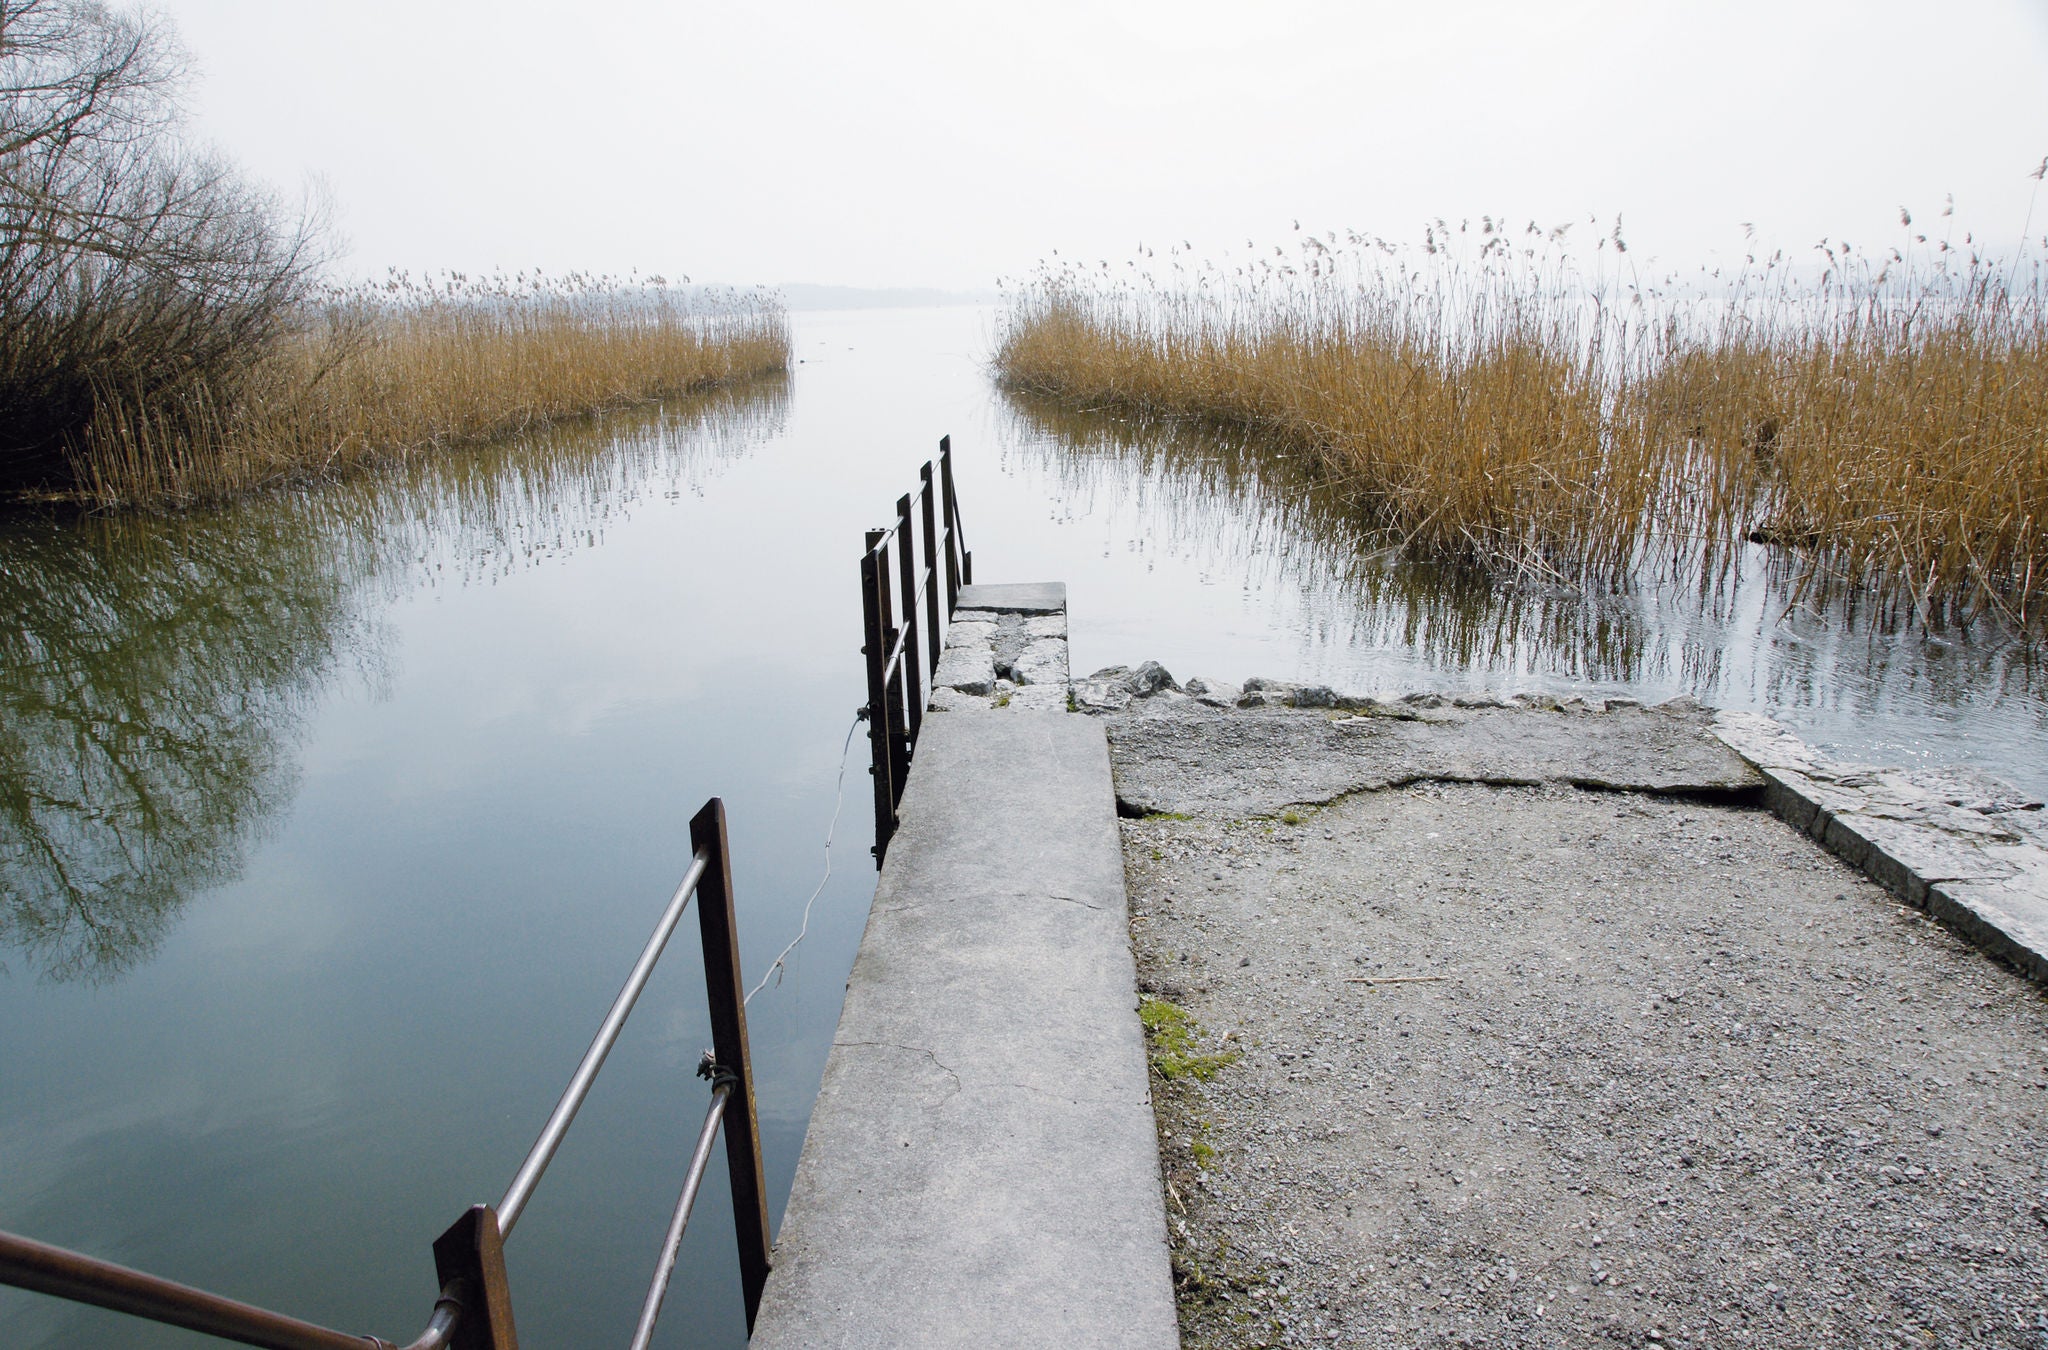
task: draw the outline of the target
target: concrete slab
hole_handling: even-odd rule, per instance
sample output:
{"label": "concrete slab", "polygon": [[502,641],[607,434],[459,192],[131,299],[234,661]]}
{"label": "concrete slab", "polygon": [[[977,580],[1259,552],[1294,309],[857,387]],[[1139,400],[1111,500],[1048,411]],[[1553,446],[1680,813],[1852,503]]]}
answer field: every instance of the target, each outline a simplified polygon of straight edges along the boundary
{"label": "concrete slab", "polygon": [[978,611],[1033,614],[1063,613],[1067,606],[1066,585],[1060,582],[968,585],[962,587],[958,595],[956,611]]}
{"label": "concrete slab", "polygon": [[[1126,814],[1275,815],[1287,806],[1325,803],[1342,796],[1427,779],[1514,785],[1553,782],[1595,789],[1738,797],[1758,792],[1765,780],[1711,732],[1712,714],[1688,704],[1649,709],[1628,703],[1603,711],[1543,711],[1527,708],[1433,709],[1426,720],[1376,716],[1349,717],[1278,707],[1219,710],[1166,691],[1144,700],[1153,715],[1103,718],[1117,751],[1116,795]],[[1076,684],[1076,701],[1086,708],[1096,681]]]}
{"label": "concrete slab", "polygon": [[962,710],[926,722],[810,1125],[752,1342],[760,1350],[832,1347],[1110,1347],[1163,1350],[1179,1345],[1156,1143],[1129,943],[1123,870],[1105,737],[1098,721],[1062,713]]}

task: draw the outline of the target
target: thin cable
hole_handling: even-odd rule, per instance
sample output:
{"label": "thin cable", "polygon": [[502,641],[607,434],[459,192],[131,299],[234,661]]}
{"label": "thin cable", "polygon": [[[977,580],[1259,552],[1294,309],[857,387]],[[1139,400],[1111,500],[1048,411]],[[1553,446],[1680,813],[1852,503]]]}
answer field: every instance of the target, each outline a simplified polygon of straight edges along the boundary
{"label": "thin cable", "polygon": [[825,842],[825,873],[804,906],[799,933],[779,954],[759,982],[743,997],[743,1007],[773,979],[778,979],[787,957],[806,936],[813,906],[832,875],[832,844],[843,803],[843,782],[853,734],[859,728],[861,717],[856,715],[845,738],[838,774],[835,803]]}

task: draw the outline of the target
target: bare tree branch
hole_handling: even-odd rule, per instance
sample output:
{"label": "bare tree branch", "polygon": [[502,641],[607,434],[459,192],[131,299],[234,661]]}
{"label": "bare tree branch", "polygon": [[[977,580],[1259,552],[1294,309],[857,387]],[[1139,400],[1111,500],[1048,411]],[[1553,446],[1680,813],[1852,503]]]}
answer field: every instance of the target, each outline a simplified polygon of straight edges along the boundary
{"label": "bare tree branch", "polygon": [[91,0],[0,0],[0,481],[28,482],[61,474],[86,427],[111,398],[146,416],[159,417],[183,404],[230,404],[240,382],[307,295],[318,264],[317,234],[305,219],[294,221],[220,160],[185,149],[178,138],[185,59],[173,39],[144,12],[117,10]]}

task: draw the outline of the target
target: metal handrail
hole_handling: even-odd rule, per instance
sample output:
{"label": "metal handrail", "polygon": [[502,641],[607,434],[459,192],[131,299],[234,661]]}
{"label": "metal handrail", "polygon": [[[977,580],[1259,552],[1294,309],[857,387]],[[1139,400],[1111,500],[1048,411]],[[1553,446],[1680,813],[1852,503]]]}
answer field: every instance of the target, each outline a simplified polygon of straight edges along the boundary
{"label": "metal handrail", "polygon": [[[345,1333],[15,1234],[0,1232],[0,1283],[87,1304],[270,1350],[399,1350],[393,1344],[375,1337]],[[443,1290],[425,1331],[405,1350],[442,1350],[461,1310],[460,1290]]]}
{"label": "metal handrail", "polygon": [[[898,499],[895,524],[868,532],[860,560],[864,618],[862,650],[867,664],[868,701],[865,709],[871,742],[876,828],[875,858],[879,867],[895,828],[896,813],[926,709],[925,679],[938,673],[945,630],[957,606],[962,584],[972,584],[972,556],[964,547],[952,469],[951,437],[941,438],[936,477],[930,461],[921,466],[919,489]],[[944,575],[943,607],[938,584]],[[901,624],[895,618],[901,601]]]}
{"label": "metal handrail", "polygon": [[648,940],[532,1148],[519,1167],[496,1208],[500,1238],[509,1237],[526,1204],[559,1147],[667,943],[711,863],[705,851],[699,850]]}
{"label": "metal handrail", "polygon": [[680,1195],[663,1242],[654,1277],[644,1301],[629,1350],[648,1350],[671,1278],[687,1223],[693,1209],[723,1116],[724,1107],[733,1085],[728,1081],[714,1087],[712,1103],[707,1112]]}
{"label": "metal handrail", "polygon": [[[914,635],[914,629],[908,625],[898,631],[897,638],[883,662],[885,672],[888,668],[900,665],[907,653],[909,644]],[[910,605],[913,609],[919,600],[925,597],[929,588],[930,576],[927,570],[924,580],[920,582],[910,600]]]}
{"label": "metal handrail", "polygon": [[[752,1328],[769,1265],[767,1218],[736,936],[723,803],[713,797],[691,821],[692,861],[556,1104],[497,1207],[475,1206],[433,1243],[441,1290],[424,1331],[402,1350],[510,1350],[517,1345],[501,1249],[563,1140],[690,901],[698,900],[714,1048],[705,1054],[698,1073],[712,1080],[711,1099],[631,1342],[632,1350],[646,1350],[718,1133],[725,1132],[747,1325]],[[401,1350],[378,1337],[345,1333],[14,1234],[0,1232],[0,1282],[270,1350]]]}

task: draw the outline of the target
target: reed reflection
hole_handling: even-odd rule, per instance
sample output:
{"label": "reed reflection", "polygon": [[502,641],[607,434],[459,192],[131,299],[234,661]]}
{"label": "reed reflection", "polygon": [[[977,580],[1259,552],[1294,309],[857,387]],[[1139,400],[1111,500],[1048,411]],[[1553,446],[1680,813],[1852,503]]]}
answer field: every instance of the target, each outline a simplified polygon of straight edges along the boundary
{"label": "reed reflection", "polygon": [[1299,460],[1243,436],[1186,423],[1138,420],[1064,409],[1048,401],[1012,392],[1004,397],[1023,433],[1015,439],[1044,446],[1065,499],[1083,508],[1102,494],[1140,496],[1148,506],[1148,523],[1163,532],[1160,542],[1200,558],[1213,572],[1243,579],[1248,588],[1298,591],[1331,645],[1408,648],[1444,669],[1538,667],[1569,678],[1605,681],[1633,680],[1650,657],[1649,630],[1634,611],[1569,589],[1529,585],[1506,590],[1475,570],[1416,558],[1402,551],[1398,536],[1374,527],[1352,504],[1342,482],[1312,473]]}
{"label": "reed reflection", "polygon": [[1014,442],[1042,455],[1072,513],[1106,500],[1137,509],[1152,539],[1253,591],[1299,596],[1317,646],[1338,651],[1399,653],[1466,686],[1616,685],[1655,699],[1685,693],[1719,706],[1826,710],[1837,716],[1989,710],[2035,737],[2048,726],[2048,675],[2033,647],[1985,623],[1930,632],[1909,613],[1822,585],[1785,552],[1748,544],[1734,559],[1706,558],[1666,542],[1645,550],[1652,561],[1610,588],[1526,578],[1513,583],[1411,555],[1398,535],[1375,526],[1347,487],[1251,436],[1201,425],[1072,410],[1020,393],[1004,395]]}
{"label": "reed reflection", "polygon": [[294,797],[301,730],[323,692],[344,676],[378,684],[388,644],[378,617],[389,600],[421,584],[488,583],[545,557],[597,545],[609,525],[648,497],[699,494],[720,469],[779,431],[787,412],[788,381],[776,379],[458,455],[422,459],[386,472],[184,516],[11,522],[0,534],[0,793],[0,971],[59,981],[109,981],[150,958],[191,896],[234,878],[252,846]]}

